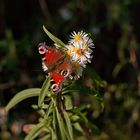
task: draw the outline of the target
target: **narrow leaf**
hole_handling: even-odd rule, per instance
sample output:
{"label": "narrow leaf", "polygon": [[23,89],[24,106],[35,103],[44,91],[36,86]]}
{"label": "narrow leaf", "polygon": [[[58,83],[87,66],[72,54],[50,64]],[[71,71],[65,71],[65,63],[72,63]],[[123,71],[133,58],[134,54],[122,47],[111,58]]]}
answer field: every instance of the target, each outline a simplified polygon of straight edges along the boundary
{"label": "narrow leaf", "polygon": [[56,115],[59,127],[60,131],[61,135],[60,133],[61,137],[61,140],[66,140],[66,138],[64,126],[62,118],[59,113],[57,107],[56,108]]}
{"label": "narrow leaf", "polygon": [[47,119],[49,115],[52,111],[53,103],[51,101],[46,112],[45,117]]}
{"label": "narrow leaf", "polygon": [[40,140],[50,140],[50,134],[48,134],[44,136],[39,139]]}
{"label": "narrow leaf", "polygon": [[28,89],[18,92],[10,101],[7,105],[6,108],[6,110],[9,110],[14,106],[20,102],[28,98],[36,96],[39,96],[41,89],[39,88],[31,88],[29,89]]}
{"label": "narrow leaf", "polygon": [[65,97],[64,95],[65,103],[64,101],[65,105],[66,110],[71,110],[73,107],[72,100],[71,96],[66,95]]}
{"label": "narrow leaf", "polygon": [[51,140],[56,140],[55,135],[55,134],[52,128],[50,128],[50,134]]}
{"label": "narrow leaf", "polygon": [[73,130],[70,119],[67,112],[65,111],[63,111],[64,116],[66,124],[67,129],[69,133],[70,137],[71,140],[75,140],[73,138]]}
{"label": "narrow leaf", "polygon": [[39,105],[32,105],[32,107],[35,111],[36,109],[36,113],[37,111],[43,118],[45,115],[45,111],[42,109],[37,106]]}
{"label": "narrow leaf", "polygon": [[59,39],[49,32],[45,27],[44,25],[43,28],[44,32],[48,35],[48,37],[58,45],[61,47],[65,47],[65,44]]}
{"label": "narrow leaf", "polygon": [[84,133],[84,131],[79,122],[77,122],[73,124],[75,134],[79,135],[83,135]]}
{"label": "narrow leaf", "polygon": [[43,84],[43,86],[42,86],[40,94],[38,100],[38,106],[40,107],[41,106],[48,91],[50,84],[50,79],[51,78],[47,77]]}
{"label": "narrow leaf", "polygon": [[25,140],[32,140],[38,136],[42,129],[46,124],[46,121],[43,121],[41,122],[34,127],[31,131],[25,138]]}
{"label": "narrow leaf", "polygon": [[86,125],[88,122],[88,121],[86,117],[81,111],[80,109],[76,108],[72,110],[72,112],[80,117],[85,123]]}
{"label": "narrow leaf", "polygon": [[75,114],[76,115],[72,115],[70,119],[71,119],[72,122],[77,122],[81,119],[80,118],[79,116]]}
{"label": "narrow leaf", "polygon": [[53,110],[53,115],[52,124],[54,131],[54,132],[56,135],[56,140],[62,139],[61,138],[60,129],[59,129],[57,121],[56,112],[57,111]]}

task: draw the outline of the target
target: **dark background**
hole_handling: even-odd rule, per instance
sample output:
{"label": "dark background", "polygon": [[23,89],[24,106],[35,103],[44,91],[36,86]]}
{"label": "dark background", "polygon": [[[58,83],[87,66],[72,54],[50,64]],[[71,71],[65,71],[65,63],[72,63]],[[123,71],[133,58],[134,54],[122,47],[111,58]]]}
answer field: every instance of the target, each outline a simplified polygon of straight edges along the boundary
{"label": "dark background", "polygon": [[[85,98],[75,97],[80,98],[81,102],[89,102],[92,107],[92,112],[88,117],[92,118],[93,122],[99,127],[100,133],[91,135],[90,139],[97,140],[136,140],[140,139],[140,73],[139,64],[140,66],[140,19],[139,15],[140,9],[140,0],[60,0],[59,1],[53,0],[0,0],[0,106],[1,108],[6,105],[11,98],[19,91],[31,87],[41,87],[42,83],[45,78],[41,68],[41,60],[37,48],[38,43],[45,41],[49,44],[53,44],[43,31],[42,26],[43,25],[56,36],[66,43],[69,38],[69,34],[73,31],[78,31],[82,30],[91,33],[95,46],[92,62],[89,66],[105,81],[108,82],[103,91],[105,109],[102,113],[97,103],[89,97]],[[8,120],[5,124],[6,129],[3,131],[8,135],[13,136],[13,139],[21,139],[22,135],[23,135],[21,131],[15,131],[25,122],[36,121],[37,116],[31,108],[30,105],[36,102],[36,98],[35,100],[26,100],[15,107],[8,116]],[[0,136],[2,140],[6,139],[2,136]]]}

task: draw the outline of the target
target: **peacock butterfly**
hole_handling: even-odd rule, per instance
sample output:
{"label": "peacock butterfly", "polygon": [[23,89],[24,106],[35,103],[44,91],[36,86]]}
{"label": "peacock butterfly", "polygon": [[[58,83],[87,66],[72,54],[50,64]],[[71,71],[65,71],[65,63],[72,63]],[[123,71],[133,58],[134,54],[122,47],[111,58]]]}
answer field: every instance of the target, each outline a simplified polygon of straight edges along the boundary
{"label": "peacock butterfly", "polygon": [[45,43],[41,43],[38,45],[38,49],[40,56],[41,54],[42,60],[42,67],[44,71],[46,74],[50,74],[51,80],[51,89],[55,92],[57,92],[61,90],[62,86],[62,84],[66,78],[70,76],[72,68],[71,62],[69,60],[66,54],[65,54],[60,50],[56,48],[47,46]]}

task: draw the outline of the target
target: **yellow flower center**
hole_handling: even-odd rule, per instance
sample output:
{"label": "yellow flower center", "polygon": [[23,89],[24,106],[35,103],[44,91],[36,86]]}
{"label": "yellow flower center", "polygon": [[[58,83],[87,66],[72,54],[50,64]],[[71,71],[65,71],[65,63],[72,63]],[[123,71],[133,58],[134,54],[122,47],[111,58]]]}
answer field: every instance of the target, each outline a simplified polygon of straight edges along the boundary
{"label": "yellow flower center", "polygon": [[71,54],[71,51],[69,50],[68,49],[67,53],[70,57]]}
{"label": "yellow flower center", "polygon": [[82,37],[78,34],[74,36],[75,41],[79,41],[81,38]]}
{"label": "yellow flower center", "polygon": [[77,52],[78,55],[82,55],[83,53],[83,49],[78,49]]}
{"label": "yellow flower center", "polygon": [[74,49],[73,47],[73,50],[76,54],[78,49],[77,50],[76,46]]}
{"label": "yellow flower center", "polygon": [[80,56],[83,55],[84,50],[83,49],[79,49],[75,48],[72,50]]}

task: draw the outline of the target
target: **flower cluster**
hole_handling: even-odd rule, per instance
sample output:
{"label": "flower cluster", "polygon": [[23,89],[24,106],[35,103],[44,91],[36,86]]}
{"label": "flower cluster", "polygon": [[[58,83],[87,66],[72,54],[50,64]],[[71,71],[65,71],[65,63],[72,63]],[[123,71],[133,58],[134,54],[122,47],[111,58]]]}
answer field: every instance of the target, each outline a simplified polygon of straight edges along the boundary
{"label": "flower cluster", "polygon": [[67,51],[67,53],[70,57],[71,61],[75,63],[76,69],[76,76],[72,77],[72,76],[69,78],[74,79],[72,78],[77,79],[82,75],[83,68],[85,68],[87,63],[90,63],[92,58],[92,48],[94,48],[94,45],[92,39],[90,39],[89,35],[86,33],[82,31],[81,31],[77,33],[75,32],[74,31],[70,37],[71,39],[69,41],[68,45],[66,45]]}
{"label": "flower cluster", "polygon": [[[43,26],[43,28],[46,34],[53,40],[55,44],[54,44],[56,49],[58,53],[60,49],[60,53],[63,57],[59,61],[55,61],[57,62],[52,64],[55,65],[47,70],[46,65],[49,67],[50,67],[50,63],[49,65],[47,61],[45,61],[45,65],[42,65],[43,69],[51,72],[52,69],[54,73],[55,67],[57,70],[55,71],[59,70],[60,67],[66,70],[68,74],[67,74],[70,79],[77,79],[81,77],[79,76],[82,76],[83,69],[86,67],[87,63],[90,63],[92,58],[92,54],[94,46],[92,39],[90,38],[88,34],[82,31],[81,31],[77,33],[75,31],[70,35],[70,39],[68,43],[67,44],[63,43],[60,39],[56,37],[52,34]],[[58,57],[54,55],[50,57],[50,56],[47,55],[48,58],[51,59],[55,56],[55,59]],[[68,62],[68,65],[63,65],[66,64],[67,64]],[[41,51],[40,55],[42,53]],[[61,53],[62,51],[62,55]],[[59,69],[58,67],[59,65]],[[70,67],[67,67],[68,66]],[[59,71],[58,72],[59,74]]]}

